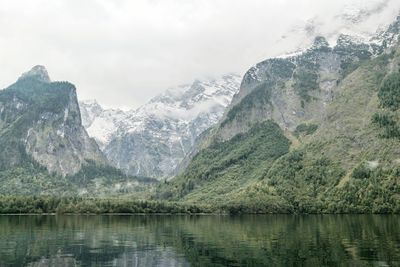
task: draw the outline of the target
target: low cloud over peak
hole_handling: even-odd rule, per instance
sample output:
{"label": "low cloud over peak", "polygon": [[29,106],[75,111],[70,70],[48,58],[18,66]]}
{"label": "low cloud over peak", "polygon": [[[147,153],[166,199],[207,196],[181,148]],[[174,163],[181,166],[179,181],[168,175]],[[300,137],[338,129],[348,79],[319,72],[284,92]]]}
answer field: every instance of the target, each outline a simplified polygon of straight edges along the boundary
{"label": "low cloud over peak", "polygon": [[191,1],[177,0],[140,0],[136,1],[120,0],[91,0],[87,1],[69,0],[52,1],[48,0],[0,0],[0,24],[5,26],[0,28],[0,56],[4,67],[0,75],[0,86],[4,88],[13,82],[20,74],[38,63],[44,64],[51,73],[53,80],[68,80],[76,85],[80,99],[95,98],[106,106],[135,108],[166,89],[184,83],[191,83],[194,79],[222,75],[229,72],[243,73],[252,65],[266,58],[295,50],[309,44],[308,34],[328,35],[328,40],[341,31],[367,33],[394,18],[400,7],[400,0],[345,0],[331,1],[309,0],[284,0],[276,1],[254,0],[195,0]]}

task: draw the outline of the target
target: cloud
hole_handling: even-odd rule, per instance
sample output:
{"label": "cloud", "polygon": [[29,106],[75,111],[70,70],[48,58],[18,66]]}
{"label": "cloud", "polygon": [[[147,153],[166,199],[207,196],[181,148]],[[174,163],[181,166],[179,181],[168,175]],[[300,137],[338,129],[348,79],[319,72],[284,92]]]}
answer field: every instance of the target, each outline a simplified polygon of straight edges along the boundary
{"label": "cloud", "polygon": [[[76,84],[80,99],[96,98],[101,103],[111,107],[137,107],[152,97],[170,87],[189,82],[197,78],[221,75],[230,72],[242,74],[252,65],[266,58],[290,51],[307,44],[308,40],[305,33],[291,39],[290,35],[296,36],[311,20],[321,33],[331,33],[338,25],[330,23],[348,4],[366,9],[387,2],[384,10],[394,10],[400,7],[399,0],[340,0],[336,1],[304,0],[136,0],[57,0],[0,0],[0,58],[3,65],[0,74],[0,86],[3,88],[13,82],[23,72],[35,65],[41,64],[46,66],[53,80],[67,80]],[[390,12],[381,17],[394,17],[394,11]],[[379,18],[373,16],[369,19],[374,22]]]}

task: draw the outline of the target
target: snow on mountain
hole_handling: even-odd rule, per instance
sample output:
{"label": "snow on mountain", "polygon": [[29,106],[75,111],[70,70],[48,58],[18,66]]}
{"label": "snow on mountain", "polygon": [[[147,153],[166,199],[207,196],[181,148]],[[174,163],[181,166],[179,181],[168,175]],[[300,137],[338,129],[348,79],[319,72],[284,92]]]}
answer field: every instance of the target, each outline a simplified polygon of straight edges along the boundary
{"label": "snow on mountain", "polygon": [[[164,93],[154,98],[140,108],[126,112],[119,110],[104,109],[94,101],[86,101],[81,103],[83,121],[89,135],[95,139],[107,157],[115,166],[124,170],[130,174],[157,177],[165,177],[172,173],[175,168],[191,150],[200,134],[220,120],[235,93],[234,103],[240,99],[241,95],[237,94],[241,81],[240,77],[236,75],[228,75],[219,79],[206,81],[196,81],[191,84],[169,89]],[[283,53],[282,58],[292,57],[314,46],[316,37],[323,36],[329,46],[333,47],[337,45],[341,47],[358,45],[364,49],[366,45],[372,55],[380,52],[375,49],[380,49],[384,46],[389,46],[396,41],[399,35],[400,19],[395,23],[389,26],[396,18],[400,9],[400,0],[359,0],[348,3],[339,10],[332,10],[332,15],[327,17],[316,16],[297,21],[276,43],[270,45],[291,53]],[[253,79],[257,80],[259,70],[256,64],[248,73]]]}
{"label": "snow on mountain", "polygon": [[230,74],[217,79],[201,81],[197,80],[191,84],[180,86],[176,88],[169,89],[164,93],[155,97],[138,109],[125,112],[120,110],[110,109],[104,109],[94,100],[80,102],[83,123],[89,135],[95,139],[111,163],[130,174],[143,176],[158,177],[165,177],[172,173],[176,167],[193,147],[198,136],[204,131],[219,121],[233,97],[239,91],[241,76]]}
{"label": "snow on mountain", "polygon": [[192,84],[180,86],[177,88],[167,90],[165,93],[154,98],[147,104],[132,113],[132,115],[140,117],[145,116],[153,116],[167,118],[172,120],[191,121],[196,118],[202,113],[209,113],[210,109],[222,107],[226,107],[230,102],[232,97],[237,91],[241,81],[241,77],[236,75],[225,75],[221,79],[209,81],[201,81],[197,80]]}
{"label": "snow on mountain", "polygon": [[80,106],[83,126],[85,127],[90,137],[94,138],[99,145],[99,147],[103,150],[106,146],[112,139],[119,127],[123,126],[128,115],[121,110],[115,109],[104,109],[98,104],[96,100],[87,100],[80,102]]}
{"label": "snow on mountain", "polygon": [[311,46],[316,36],[324,36],[328,41],[331,47],[335,46],[337,41],[341,35],[347,36],[355,43],[373,43],[380,44],[384,38],[377,38],[378,35],[386,30],[390,24],[394,21],[399,14],[400,6],[400,1],[396,0],[360,0],[356,1],[350,1],[339,10],[332,11],[332,15],[327,17],[321,17],[317,15],[313,17],[296,21],[292,27],[274,44],[279,47],[284,51],[280,57],[287,57],[298,54]]}

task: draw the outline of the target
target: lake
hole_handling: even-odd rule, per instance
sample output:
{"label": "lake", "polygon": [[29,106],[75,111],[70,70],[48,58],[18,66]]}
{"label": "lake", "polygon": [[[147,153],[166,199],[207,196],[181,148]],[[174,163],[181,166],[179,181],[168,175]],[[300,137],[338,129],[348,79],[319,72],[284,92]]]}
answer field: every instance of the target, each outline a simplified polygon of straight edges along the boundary
{"label": "lake", "polygon": [[226,266],[400,266],[400,216],[390,215],[307,215],[302,216],[286,215],[267,215],[234,217],[226,216],[81,216],[0,216],[0,266]]}

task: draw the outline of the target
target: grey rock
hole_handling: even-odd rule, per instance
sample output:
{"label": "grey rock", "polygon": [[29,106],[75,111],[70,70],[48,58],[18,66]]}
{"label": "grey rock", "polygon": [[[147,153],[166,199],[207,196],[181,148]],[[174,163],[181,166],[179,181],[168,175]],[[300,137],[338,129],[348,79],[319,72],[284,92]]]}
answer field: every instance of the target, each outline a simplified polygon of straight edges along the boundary
{"label": "grey rock", "polygon": [[104,110],[94,101],[84,101],[80,103],[82,111],[83,122],[88,132],[98,143],[112,165],[132,175],[162,178],[171,176],[175,169],[195,145],[198,137],[207,129],[216,124],[223,115],[232,98],[239,88],[241,77],[234,75],[226,75],[219,79],[206,81],[196,81],[191,84],[168,90],[164,93],[152,99],[146,104],[138,109],[126,112],[119,110]]}
{"label": "grey rock", "polygon": [[20,79],[14,84],[0,92],[0,146],[3,150],[1,154],[0,167],[5,168],[31,161],[37,162],[50,172],[65,176],[77,173],[88,160],[103,164],[107,161],[94,140],[90,138],[82,125],[80,111],[77,99],[75,86],[66,82],[51,82],[44,67],[36,66],[30,71],[22,75]]}

